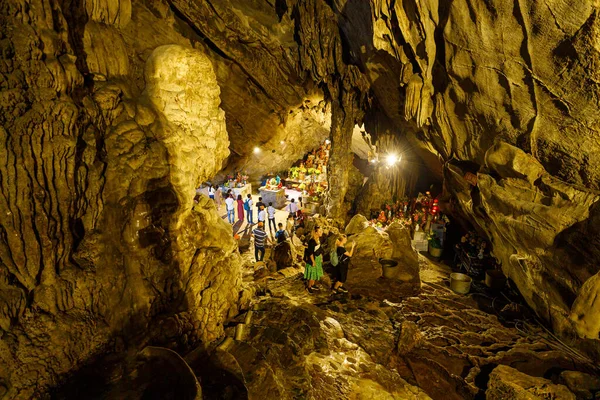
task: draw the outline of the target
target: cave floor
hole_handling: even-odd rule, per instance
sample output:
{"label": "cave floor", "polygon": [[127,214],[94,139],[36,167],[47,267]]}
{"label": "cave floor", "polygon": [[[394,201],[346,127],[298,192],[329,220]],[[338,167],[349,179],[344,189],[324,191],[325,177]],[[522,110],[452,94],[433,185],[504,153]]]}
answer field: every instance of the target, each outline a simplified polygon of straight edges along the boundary
{"label": "cave floor", "polygon": [[[203,389],[210,398],[249,398],[380,399],[461,399],[484,398],[490,372],[498,365],[508,365],[528,375],[556,380],[559,373],[565,370],[589,371],[588,365],[551,337],[524,311],[511,314],[508,300],[499,294],[487,292],[477,283],[470,295],[457,295],[449,289],[450,268],[420,255],[422,287],[420,294],[395,303],[376,300],[367,296],[353,294],[350,286],[348,294],[332,294],[324,283],[319,293],[309,294],[305,291],[300,269],[290,268],[254,281],[259,298],[250,311],[239,316],[227,329],[228,336],[237,340],[226,339],[210,356],[211,372],[192,359],[187,360],[203,381]],[[236,377],[237,385],[224,381],[213,371],[226,371]],[[228,397],[233,392],[239,396]]]}

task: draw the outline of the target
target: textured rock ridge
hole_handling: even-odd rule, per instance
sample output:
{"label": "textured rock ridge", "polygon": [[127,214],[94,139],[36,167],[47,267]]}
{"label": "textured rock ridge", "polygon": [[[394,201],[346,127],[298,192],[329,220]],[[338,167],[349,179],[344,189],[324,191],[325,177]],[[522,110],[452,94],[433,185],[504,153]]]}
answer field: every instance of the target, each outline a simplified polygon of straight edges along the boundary
{"label": "textured rock ridge", "polygon": [[[339,11],[348,22],[340,25],[354,58],[368,78],[377,103],[411,141],[431,168],[444,174],[446,192],[456,199],[455,213],[472,222],[474,226],[492,240],[496,257],[501,261],[504,272],[513,279],[532,307],[558,331],[571,338],[576,335],[596,340],[581,345],[598,350],[597,318],[591,308],[596,284],[582,285],[598,273],[599,254],[595,250],[599,236],[594,223],[597,219],[599,134],[597,127],[598,89],[595,66],[600,58],[598,50],[598,4],[594,1],[582,1],[572,7],[561,1],[542,2],[518,1],[510,3],[498,1],[485,2],[464,0],[449,2],[434,1],[414,2],[381,1],[359,6],[346,1]],[[471,187],[463,177],[466,172],[477,173],[477,187]],[[387,70],[402,71],[395,78],[383,79]]]}
{"label": "textured rock ridge", "polygon": [[[37,397],[67,374],[100,353],[140,347],[149,342],[182,348],[201,341],[209,342],[222,335],[224,320],[236,313],[240,284],[240,259],[229,226],[219,218],[213,204],[206,198],[192,210],[190,194],[197,183],[217,173],[228,154],[228,139],[215,74],[208,58],[187,44],[156,48],[140,65],[127,57],[126,36],[118,31],[129,25],[130,2],[120,2],[117,10],[111,2],[87,2],[89,17],[84,28],[66,20],[57,1],[5,5],[2,16],[2,91],[1,164],[0,269],[0,361],[0,384],[8,399]],[[83,36],[84,55],[70,45],[69,34],[78,29],[93,30],[90,43]],[[145,71],[146,92],[122,79],[135,69]],[[172,69],[172,61],[187,68]]]}

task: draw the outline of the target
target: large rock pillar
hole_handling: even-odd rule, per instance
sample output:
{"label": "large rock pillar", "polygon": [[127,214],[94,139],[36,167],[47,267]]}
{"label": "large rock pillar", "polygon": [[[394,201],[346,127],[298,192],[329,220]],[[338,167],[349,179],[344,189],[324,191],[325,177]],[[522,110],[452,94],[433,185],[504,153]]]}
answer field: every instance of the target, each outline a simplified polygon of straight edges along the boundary
{"label": "large rock pillar", "polygon": [[350,205],[343,202],[348,189],[349,173],[352,161],[352,152],[351,148],[352,136],[355,123],[362,117],[363,113],[360,107],[361,98],[361,90],[352,89],[351,81],[360,82],[360,79],[353,79],[355,75],[354,68],[350,68],[343,82],[340,82],[340,89],[335,91],[337,95],[332,102],[331,147],[328,168],[328,190],[326,198],[326,207],[327,215],[337,221],[345,222]]}

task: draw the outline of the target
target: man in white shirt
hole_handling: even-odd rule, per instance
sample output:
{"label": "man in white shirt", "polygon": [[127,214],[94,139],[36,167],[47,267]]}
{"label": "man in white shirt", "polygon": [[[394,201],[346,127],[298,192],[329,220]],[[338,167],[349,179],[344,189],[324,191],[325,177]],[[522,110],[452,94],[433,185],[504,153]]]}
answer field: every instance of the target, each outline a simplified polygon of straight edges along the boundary
{"label": "man in white shirt", "polygon": [[229,223],[234,224],[235,220],[235,208],[234,203],[235,205],[235,199],[234,201],[233,197],[229,196],[225,201],[226,204],[227,214],[228,219]]}
{"label": "man in white shirt", "polygon": [[248,193],[246,202],[247,206],[245,209],[247,214],[248,220],[248,224],[253,225],[253,211],[252,206],[253,208],[253,202],[251,194],[249,194]]}
{"label": "man in white shirt", "polygon": [[267,209],[268,219],[269,219],[268,223],[269,231],[272,232],[271,225],[273,226],[273,230],[277,231],[277,226],[275,221],[275,217],[276,209],[272,206],[272,202],[269,202],[269,205]]}
{"label": "man in white shirt", "polygon": [[266,212],[264,206],[265,205],[261,205],[258,214],[258,221],[259,223],[262,222],[264,227],[264,225],[266,221]]}
{"label": "man in white shirt", "polygon": [[286,210],[295,217],[296,217],[298,209],[298,205],[295,203],[295,199],[293,197],[287,207]]}

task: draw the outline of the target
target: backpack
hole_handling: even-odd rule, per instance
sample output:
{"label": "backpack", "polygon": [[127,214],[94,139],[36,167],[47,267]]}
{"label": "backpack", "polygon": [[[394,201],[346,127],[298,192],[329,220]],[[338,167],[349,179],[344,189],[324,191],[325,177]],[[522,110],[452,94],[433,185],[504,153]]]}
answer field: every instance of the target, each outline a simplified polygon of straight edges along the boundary
{"label": "backpack", "polygon": [[249,200],[245,200],[243,206],[245,211],[250,211],[250,207],[248,201]]}
{"label": "backpack", "polygon": [[334,249],[330,251],[330,261],[332,266],[337,266],[339,263],[339,259],[337,253],[337,248]]}
{"label": "backpack", "polygon": [[286,232],[283,230],[276,232],[277,243],[281,243],[286,241]]}

